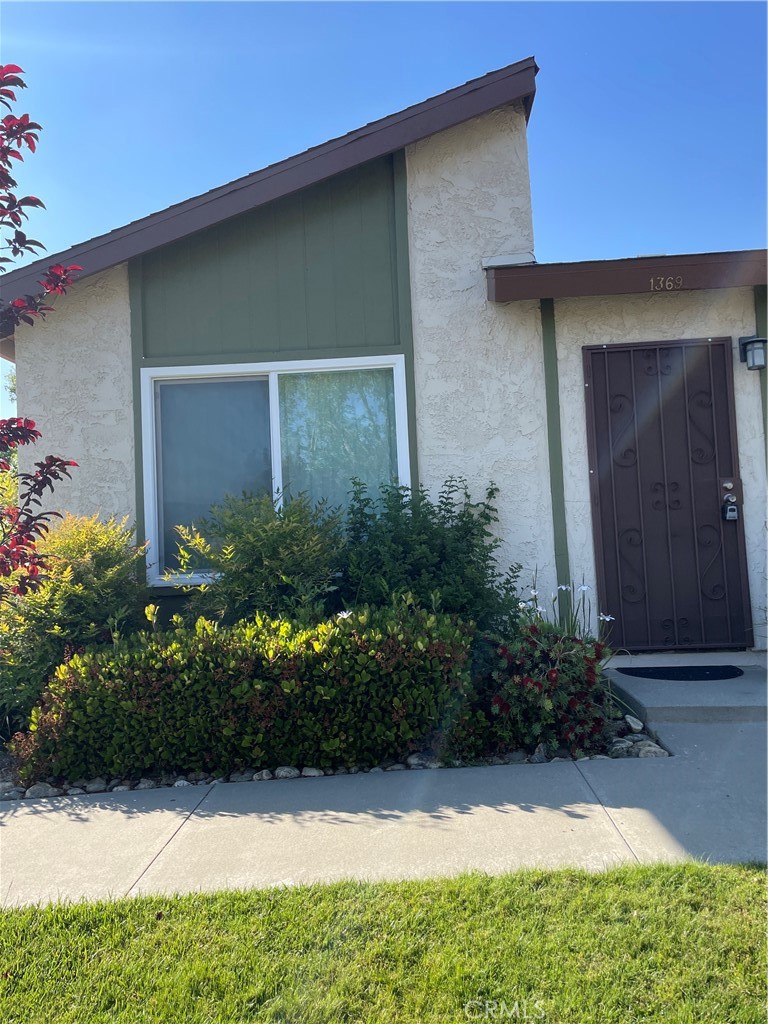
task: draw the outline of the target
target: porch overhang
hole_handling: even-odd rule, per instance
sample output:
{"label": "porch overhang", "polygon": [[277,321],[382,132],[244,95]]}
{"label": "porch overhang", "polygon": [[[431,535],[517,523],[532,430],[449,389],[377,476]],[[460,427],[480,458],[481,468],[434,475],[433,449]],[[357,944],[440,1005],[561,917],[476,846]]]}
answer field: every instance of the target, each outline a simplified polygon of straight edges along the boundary
{"label": "porch overhang", "polygon": [[486,267],[487,293],[489,301],[502,303],[526,299],[560,298],[645,293],[653,294],[685,291],[765,285],[767,276],[767,253],[765,249],[663,256],[648,256],[611,260],[498,266]]}

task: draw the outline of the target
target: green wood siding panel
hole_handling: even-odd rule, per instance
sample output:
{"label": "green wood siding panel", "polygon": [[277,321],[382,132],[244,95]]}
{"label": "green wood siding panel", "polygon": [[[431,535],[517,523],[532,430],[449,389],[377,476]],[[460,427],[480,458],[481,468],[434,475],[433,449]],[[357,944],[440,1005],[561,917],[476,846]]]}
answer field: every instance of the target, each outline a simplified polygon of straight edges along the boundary
{"label": "green wood siding panel", "polygon": [[286,200],[278,218],[275,231],[277,274],[278,342],[280,349],[299,350],[305,351],[308,346],[308,336],[306,312],[306,267],[304,258],[303,201],[300,196]]}
{"label": "green wood siding panel", "polygon": [[306,260],[306,312],[308,329],[308,345],[313,355],[327,343],[327,339],[337,339],[336,298],[336,278],[333,261],[329,256],[329,239],[331,235],[333,210],[329,187],[312,189],[304,197],[305,248]]}
{"label": "green wood siding panel", "polygon": [[402,338],[402,298],[398,291],[398,241],[395,205],[395,160],[387,156],[267,206],[144,256],[135,267],[140,279],[142,355],[146,361],[208,362],[395,351],[410,347],[410,338]]}
{"label": "green wood siding panel", "polygon": [[[278,292],[279,273],[277,259],[277,251],[274,209],[270,207],[259,211],[251,218],[244,222],[250,259],[250,274],[243,294],[247,295],[249,303],[247,324],[252,325],[254,352],[268,351],[270,345],[276,348],[274,341],[279,335],[279,308],[275,298]],[[238,351],[235,336],[237,328],[236,322],[225,332],[233,351]],[[231,307],[235,312],[232,319],[237,320],[239,306],[237,302]]]}
{"label": "green wood siding panel", "polygon": [[[362,243],[361,262],[367,269],[363,277],[364,311],[366,318],[366,334],[376,346],[385,346],[389,337],[396,333],[398,328],[397,303],[397,267],[395,238],[396,234],[395,219],[394,189],[390,188],[387,194],[387,204],[378,204],[368,200],[361,203],[361,239]],[[375,189],[381,189],[377,181],[362,179],[361,184],[361,195],[365,199],[367,187],[372,197]],[[385,232],[389,233],[392,243],[388,250],[381,246],[372,245],[372,241],[382,236]],[[390,282],[388,288],[382,289],[379,283],[383,280]]]}

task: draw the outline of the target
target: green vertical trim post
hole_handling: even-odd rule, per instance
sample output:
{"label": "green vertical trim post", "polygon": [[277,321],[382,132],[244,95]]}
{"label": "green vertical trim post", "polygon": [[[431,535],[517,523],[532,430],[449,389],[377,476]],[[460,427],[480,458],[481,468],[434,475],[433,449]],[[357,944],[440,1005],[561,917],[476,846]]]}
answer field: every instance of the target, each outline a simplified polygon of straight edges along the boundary
{"label": "green vertical trim post", "polygon": [[[571,583],[571,575],[567,536],[561,421],[554,307],[554,299],[546,298],[540,301],[540,311],[542,335],[550,483],[556,572],[558,585],[567,585]],[[567,602],[562,602],[563,610],[567,608]]]}
{"label": "green vertical trim post", "polygon": [[[755,285],[754,290],[755,320],[757,336],[764,338],[768,337],[768,289],[766,285]],[[759,371],[762,408],[764,437],[764,443],[766,451],[766,459],[768,465],[768,370],[764,369]]]}
{"label": "green vertical trim post", "polygon": [[143,361],[143,327],[141,267],[141,259],[129,261],[128,268],[131,339],[134,435],[135,484],[136,500],[136,529],[137,541],[143,543],[145,536],[143,458],[142,452],[141,368]]}
{"label": "green vertical trim post", "polygon": [[405,355],[405,362],[411,485],[414,490],[419,486],[418,471],[413,334],[410,280],[407,193],[407,174],[405,150],[393,153],[394,215],[395,245],[394,250],[396,265],[393,270],[397,300],[398,330],[401,349]]}

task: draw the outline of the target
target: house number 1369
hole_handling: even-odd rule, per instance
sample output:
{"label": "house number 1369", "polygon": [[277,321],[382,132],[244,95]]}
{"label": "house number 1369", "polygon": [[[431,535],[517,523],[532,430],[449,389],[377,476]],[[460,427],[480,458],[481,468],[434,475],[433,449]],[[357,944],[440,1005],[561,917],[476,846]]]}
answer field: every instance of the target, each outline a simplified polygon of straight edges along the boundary
{"label": "house number 1369", "polygon": [[670,277],[657,276],[650,278],[650,291],[667,291],[678,290],[683,287],[683,280],[682,276]]}

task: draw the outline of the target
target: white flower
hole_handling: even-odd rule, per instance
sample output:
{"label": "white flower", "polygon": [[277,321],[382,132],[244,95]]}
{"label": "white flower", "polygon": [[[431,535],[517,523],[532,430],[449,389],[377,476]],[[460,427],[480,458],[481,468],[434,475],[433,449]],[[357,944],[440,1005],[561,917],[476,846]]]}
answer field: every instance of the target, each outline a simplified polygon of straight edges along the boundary
{"label": "white flower", "polygon": [[614,616],[602,613],[599,613],[598,619],[603,622],[616,621]]}
{"label": "white flower", "polygon": [[590,590],[591,588],[587,585],[583,584],[578,587],[579,592],[586,592]]}
{"label": "white flower", "polygon": [[532,588],[530,591],[530,593],[533,598],[538,597],[538,592],[537,590]]}
{"label": "white flower", "polygon": [[558,589],[559,591],[570,592],[571,590],[571,586],[569,585],[558,585]]}
{"label": "white flower", "polygon": [[353,613],[350,611],[341,611],[335,616],[339,619],[346,619],[352,616]]}
{"label": "white flower", "polygon": [[536,607],[536,611],[540,614],[544,614],[546,610],[545,608],[540,605]]}

